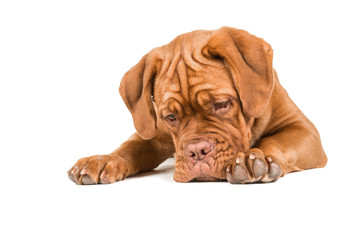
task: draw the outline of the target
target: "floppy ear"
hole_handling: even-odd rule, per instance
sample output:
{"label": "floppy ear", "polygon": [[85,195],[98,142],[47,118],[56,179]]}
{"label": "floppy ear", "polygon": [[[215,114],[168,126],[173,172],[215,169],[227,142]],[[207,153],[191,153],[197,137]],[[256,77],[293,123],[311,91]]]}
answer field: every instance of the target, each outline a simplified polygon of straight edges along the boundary
{"label": "floppy ear", "polygon": [[242,104],[243,110],[247,116],[256,118],[262,115],[270,98],[273,88],[273,84],[272,49],[270,45],[263,40],[245,31],[227,27],[224,27],[214,32],[213,36],[211,36],[207,46],[209,54],[215,57],[221,58],[225,62],[231,73]]}
{"label": "floppy ear", "polygon": [[151,97],[152,95],[154,78],[156,69],[155,68],[155,60],[148,56],[150,55],[145,55],[140,61],[140,62],[130,69],[123,77],[120,84],[119,91],[121,96],[132,115],[135,128],[142,138],[149,139],[154,137],[156,133],[156,115]]}

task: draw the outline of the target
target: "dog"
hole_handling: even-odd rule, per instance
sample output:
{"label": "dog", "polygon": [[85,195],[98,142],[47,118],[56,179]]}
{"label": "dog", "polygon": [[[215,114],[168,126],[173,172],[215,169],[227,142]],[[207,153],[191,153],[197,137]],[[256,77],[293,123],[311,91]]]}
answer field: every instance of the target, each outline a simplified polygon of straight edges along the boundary
{"label": "dog", "polygon": [[315,127],[298,108],[281,85],[272,64],[273,54],[271,46],[263,40],[243,30],[227,27],[223,27],[214,31],[196,31],[180,35],[167,45],[153,49],[125,74],[120,83],[119,92],[131,114],[137,132],[113,152],[107,155],[97,155],[79,159],[68,172],[69,178],[77,184],[85,184],[112,183],[142,172],[150,171],[169,158],[175,156],[175,167],[174,180],[178,182],[207,181],[217,181],[226,180],[231,183],[263,183],[274,182],[288,173],[307,169],[324,167],[328,161],[322,146],[319,134]]}

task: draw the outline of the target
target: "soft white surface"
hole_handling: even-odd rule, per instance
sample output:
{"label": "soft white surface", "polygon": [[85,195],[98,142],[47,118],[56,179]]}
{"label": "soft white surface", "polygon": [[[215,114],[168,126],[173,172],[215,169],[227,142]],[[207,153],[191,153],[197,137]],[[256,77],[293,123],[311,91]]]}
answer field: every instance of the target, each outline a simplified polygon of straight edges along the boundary
{"label": "soft white surface", "polygon": [[[359,55],[359,16],[356,1],[342,1],[337,4],[331,1],[303,1],[296,3],[289,1],[176,1],[130,1],[22,1],[0,1],[0,146],[1,160],[0,239],[260,239],[359,239],[359,133]],[[266,39],[274,48],[274,64],[283,85],[300,108],[315,124],[321,134],[324,147],[329,159],[328,167],[288,175],[273,184],[231,185],[225,182],[180,184],[173,181],[173,162],[169,160],[156,170],[112,185],[77,186],[67,179],[66,172],[80,157],[111,152],[134,132],[131,117],[116,91],[122,75],[153,48],[167,43],[179,34],[198,29],[215,29],[224,25],[241,28]]]}

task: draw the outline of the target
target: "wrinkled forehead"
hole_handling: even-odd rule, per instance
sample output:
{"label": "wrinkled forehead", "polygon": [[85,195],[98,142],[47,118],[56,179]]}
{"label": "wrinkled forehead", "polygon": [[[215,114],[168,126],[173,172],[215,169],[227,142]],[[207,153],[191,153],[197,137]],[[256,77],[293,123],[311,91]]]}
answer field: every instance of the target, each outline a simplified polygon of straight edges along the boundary
{"label": "wrinkled forehead", "polygon": [[200,104],[211,100],[224,99],[228,97],[237,98],[237,94],[231,76],[221,63],[209,65],[205,65],[199,68],[195,71],[182,62],[185,61],[181,59],[176,70],[173,75],[165,77],[160,76],[156,79],[155,88],[156,103],[165,103],[171,100],[174,100],[184,104],[196,102]]}
{"label": "wrinkled forehead", "polygon": [[237,93],[230,74],[222,62],[223,61],[208,58],[202,54],[203,47],[206,43],[203,38],[199,39],[194,39],[181,36],[169,44],[155,50],[154,54],[157,54],[161,60],[161,66],[156,75],[154,89],[155,102],[160,103],[165,103],[172,99],[181,102],[200,102],[212,97],[220,97],[229,95],[237,99]]}
{"label": "wrinkled forehead", "polygon": [[153,50],[152,54],[156,55],[161,63],[157,71],[154,87],[154,95],[161,99],[156,100],[163,102],[177,94],[183,96],[186,100],[191,101],[191,97],[201,91],[215,91],[219,92],[233,89],[233,85],[230,75],[222,62],[208,57],[203,54],[203,50],[211,37],[212,31],[196,31],[180,35],[168,44]]}

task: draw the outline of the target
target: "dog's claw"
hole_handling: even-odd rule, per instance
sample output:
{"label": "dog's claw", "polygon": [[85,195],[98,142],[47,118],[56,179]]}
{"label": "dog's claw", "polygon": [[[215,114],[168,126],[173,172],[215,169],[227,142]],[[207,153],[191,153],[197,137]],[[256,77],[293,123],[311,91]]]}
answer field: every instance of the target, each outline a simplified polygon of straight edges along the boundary
{"label": "dog's claw", "polygon": [[103,171],[100,176],[100,180],[101,179],[105,178],[107,174],[106,171]]}
{"label": "dog's claw", "polygon": [[241,181],[245,181],[248,180],[248,175],[246,170],[242,167],[238,165],[236,165],[234,169],[234,176],[237,180]]}
{"label": "dog's claw", "polygon": [[267,169],[266,164],[262,161],[258,159],[255,159],[253,165],[253,170],[255,179],[256,178],[258,178],[262,176],[266,173]]}
{"label": "dog's claw", "polygon": [[271,182],[275,181],[282,176],[282,170],[278,161],[275,160],[270,157],[265,157],[263,153],[260,149],[252,149],[249,154],[239,153],[234,162],[226,168],[227,175],[226,176],[227,180],[231,183],[241,183],[264,182]]}
{"label": "dog's claw", "polygon": [[83,175],[87,174],[88,170],[87,172],[87,169],[84,168],[81,172],[80,174]]}
{"label": "dog's claw", "polygon": [[270,167],[269,177],[275,179],[279,178],[281,174],[281,169],[278,164],[274,163],[272,163],[271,162]]}

